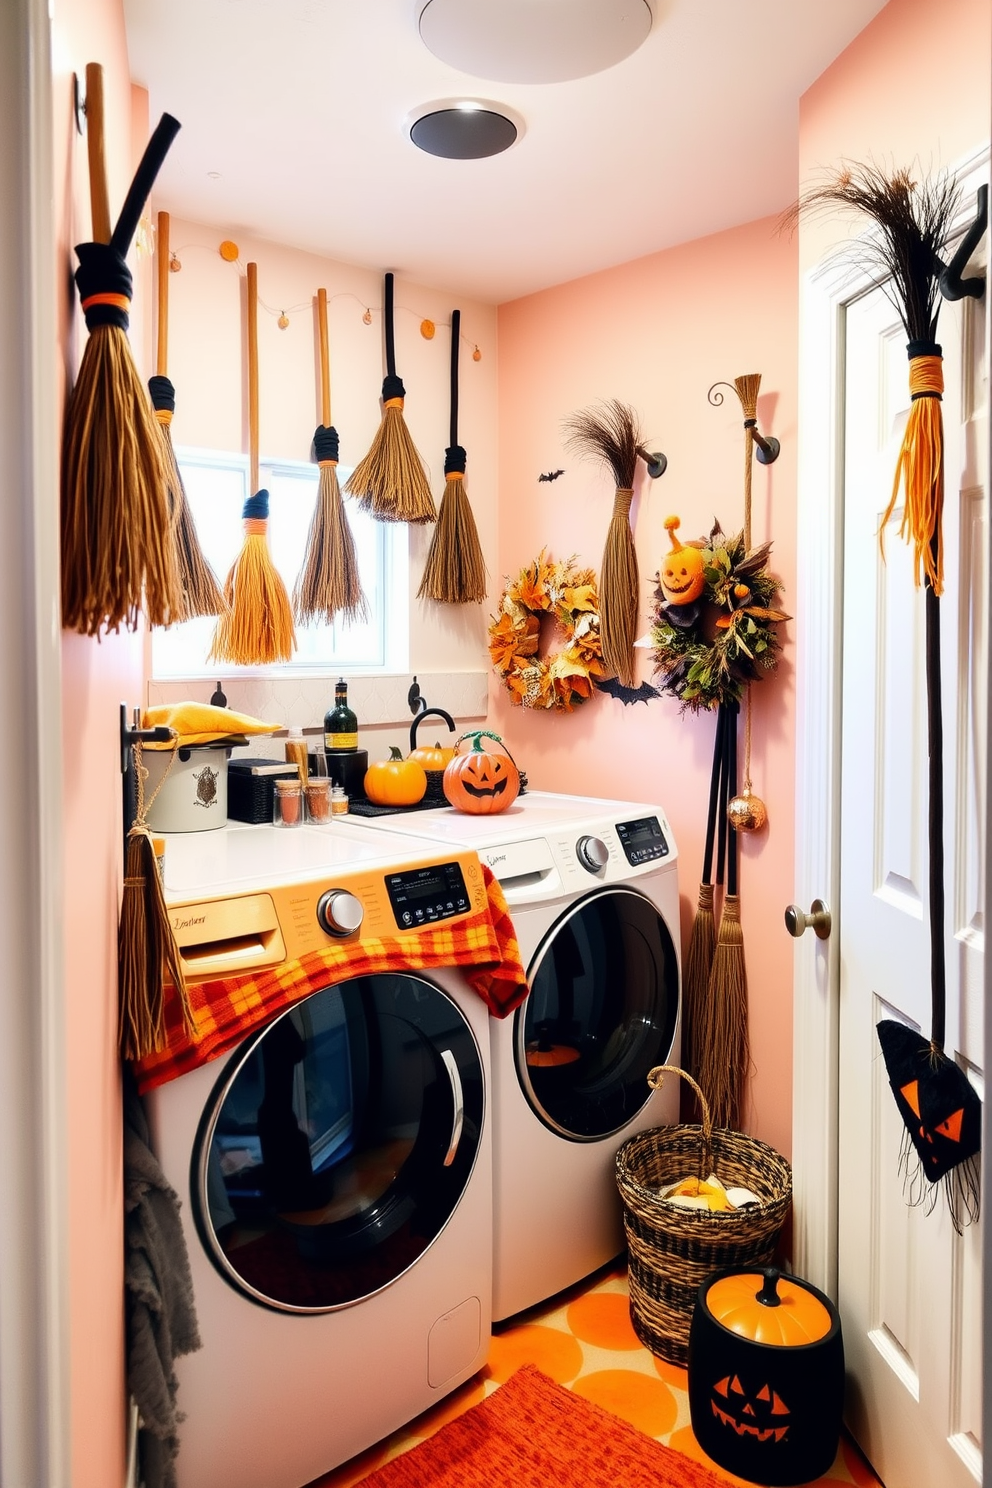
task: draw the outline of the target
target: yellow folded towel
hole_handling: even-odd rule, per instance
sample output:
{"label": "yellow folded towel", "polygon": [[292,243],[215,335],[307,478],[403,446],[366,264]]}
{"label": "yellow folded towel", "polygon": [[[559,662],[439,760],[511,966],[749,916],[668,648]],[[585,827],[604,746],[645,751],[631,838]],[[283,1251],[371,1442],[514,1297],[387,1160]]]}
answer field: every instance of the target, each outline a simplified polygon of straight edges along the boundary
{"label": "yellow folded towel", "polygon": [[283,726],[277,723],[267,723],[223,707],[189,701],[150,707],[142,714],[142,728],[150,728],[166,724],[178,733],[178,742],[148,743],[144,747],[148,749],[159,750],[213,743],[233,735],[256,735],[275,732]]}

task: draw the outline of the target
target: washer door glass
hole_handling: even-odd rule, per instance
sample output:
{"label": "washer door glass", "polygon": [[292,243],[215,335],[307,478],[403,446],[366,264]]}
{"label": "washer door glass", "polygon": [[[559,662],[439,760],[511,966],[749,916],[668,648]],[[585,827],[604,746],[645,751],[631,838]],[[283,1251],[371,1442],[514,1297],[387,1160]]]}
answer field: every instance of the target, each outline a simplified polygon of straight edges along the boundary
{"label": "washer door glass", "polygon": [[199,1230],[210,1256],[227,1280],[254,1300],[290,1312],[322,1312],[348,1305],[383,1289],[408,1269],[437,1237],[457,1205],[472,1172],[482,1132],[484,1091],[482,1065],[473,1032],[454,1002],[434,984],[414,975],[382,975],[350,980],[315,993],[268,1025],[227,1067],[200,1122],[191,1175]]}
{"label": "washer door glass", "polygon": [[651,901],[637,891],[614,887],[578,900],[551,928],[539,947],[529,970],[530,994],[516,1015],[515,1048],[518,1076],[529,1101],[546,1126],[574,1140],[596,1140],[623,1129],[652,1095],[646,1077],[653,1065],[666,1062],[674,1041],[679,1005],[679,978],[675,947],[667,925]]}

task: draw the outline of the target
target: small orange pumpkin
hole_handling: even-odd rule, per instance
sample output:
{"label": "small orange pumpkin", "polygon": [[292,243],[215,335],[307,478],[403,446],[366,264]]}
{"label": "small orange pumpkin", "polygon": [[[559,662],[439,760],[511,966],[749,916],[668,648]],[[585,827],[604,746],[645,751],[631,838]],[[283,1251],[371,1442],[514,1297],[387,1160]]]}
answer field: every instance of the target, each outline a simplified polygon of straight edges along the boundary
{"label": "small orange pumpkin", "polygon": [[680,525],[680,519],[676,516],[669,516],[663,524],[669,533],[672,548],[662,561],[659,578],[662,590],[668,603],[677,606],[693,603],[702,594],[705,583],[702,553],[698,547],[680,545],[675,535]]}
{"label": "small orange pumpkin", "polygon": [[443,748],[437,740],[433,747],[427,746],[419,746],[410,752],[407,758],[420,764],[426,772],[440,772],[444,770],[449,762],[457,756],[457,748]]}
{"label": "small orange pumpkin", "polygon": [[486,731],[475,731],[460,738],[459,743],[471,737],[473,749],[466,755],[457,754],[446,766],[443,778],[444,794],[450,804],[457,810],[470,814],[495,814],[508,808],[517,797],[520,787],[520,777],[516,766],[508,754],[490,752],[483,747],[482,738],[489,738],[502,745],[500,737]]}
{"label": "small orange pumpkin", "polygon": [[365,794],[373,804],[404,806],[416,804],[423,798],[427,788],[427,777],[420,763],[415,760],[404,759],[396,746],[392,746],[389,759],[372,763],[365,774],[364,781]]}

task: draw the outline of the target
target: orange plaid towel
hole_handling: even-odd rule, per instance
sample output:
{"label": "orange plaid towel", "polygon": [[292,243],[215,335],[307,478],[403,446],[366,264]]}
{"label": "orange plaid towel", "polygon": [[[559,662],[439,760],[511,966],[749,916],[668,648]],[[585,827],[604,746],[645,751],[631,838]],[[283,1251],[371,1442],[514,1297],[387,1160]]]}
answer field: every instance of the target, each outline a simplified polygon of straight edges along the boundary
{"label": "orange plaid towel", "polygon": [[192,1038],[185,1032],[176,999],[168,998],[166,1047],[136,1062],[133,1067],[142,1094],[232,1050],[252,1031],[271,1020],[278,1012],[325,986],[354,977],[409,970],[457,966],[466,967],[466,979],[495,1017],[504,1018],[524,1001],[528,988],[513,925],[501,887],[486,865],[482,866],[488,901],[486,909],[457,922],[444,922],[398,937],[371,938],[325,948],[264,971],[189,984],[188,990],[196,1031]]}

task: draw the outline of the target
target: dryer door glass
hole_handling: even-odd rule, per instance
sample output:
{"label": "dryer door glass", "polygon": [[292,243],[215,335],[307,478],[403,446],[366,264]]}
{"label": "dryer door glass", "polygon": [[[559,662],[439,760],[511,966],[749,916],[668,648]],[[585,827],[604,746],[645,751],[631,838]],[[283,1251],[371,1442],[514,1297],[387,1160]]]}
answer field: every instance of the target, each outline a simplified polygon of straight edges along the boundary
{"label": "dryer door glass", "polygon": [[324,1312],[377,1293],[405,1272],[440,1234],[470,1179],[480,1141],[483,1117],[483,1070],[474,1034],[456,1004],[437,986],[415,975],[382,975],[350,980],[319,991],[279,1017],[229,1063],[203,1116],[193,1157],[192,1189],[200,1234],[213,1261],[230,1283],[257,1301],[290,1312]]}
{"label": "dryer door glass", "polygon": [[545,1124],[563,1136],[577,1140],[595,1140],[624,1129],[651,1096],[646,1077],[652,1066],[666,1061],[673,1045],[678,1014],[679,984],[676,949],[666,923],[650,900],[632,889],[617,887],[580,899],[551,927],[538,949],[529,970],[530,994],[516,1015],[515,1047],[518,1076],[529,1102]]}

